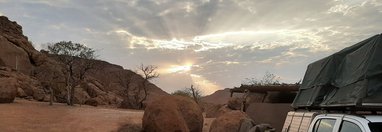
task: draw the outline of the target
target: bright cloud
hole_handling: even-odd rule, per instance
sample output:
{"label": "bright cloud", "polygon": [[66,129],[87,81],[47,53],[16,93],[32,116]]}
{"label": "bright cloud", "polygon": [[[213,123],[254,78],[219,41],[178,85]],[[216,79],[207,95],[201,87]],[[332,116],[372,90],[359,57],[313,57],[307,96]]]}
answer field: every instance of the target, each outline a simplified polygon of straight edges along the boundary
{"label": "bright cloud", "polygon": [[353,10],[356,10],[354,9],[359,8],[363,6],[367,3],[369,2],[373,3],[373,1],[371,0],[337,0],[339,1],[335,1],[339,4],[335,5],[328,10],[328,13],[342,13],[344,15],[349,15],[349,13],[353,13]]}
{"label": "bright cloud", "polygon": [[220,85],[219,87],[216,83],[210,81],[203,77],[204,76],[194,74],[190,74],[190,75],[192,79],[192,80],[197,87],[199,87],[204,95],[208,95],[211,94],[216,91],[220,89]]}
{"label": "bright cloud", "polygon": [[341,4],[337,5],[336,5],[330,8],[328,12],[331,13],[343,13],[345,15],[348,13],[351,8],[349,5]]}
{"label": "bright cloud", "polygon": [[134,48],[138,45],[146,47],[148,49],[153,49],[157,48],[164,49],[183,50],[191,48],[196,52],[216,49],[228,47],[233,47],[236,49],[244,47],[249,46],[253,48],[266,49],[273,49],[277,47],[284,46],[288,46],[292,45],[296,48],[308,48],[313,51],[323,51],[328,50],[327,45],[322,44],[323,38],[317,34],[320,32],[327,31],[333,32],[334,35],[337,31],[333,31],[329,28],[319,29],[318,33],[304,30],[286,30],[264,31],[248,31],[228,32],[217,34],[211,34],[207,35],[197,36],[192,39],[187,41],[183,39],[179,40],[178,39],[166,40],[150,39],[145,37],[141,37],[135,36],[129,32],[124,30],[117,30],[113,32],[120,34],[128,40],[127,44],[128,44],[130,48]]}
{"label": "bright cloud", "polygon": [[194,84],[209,93],[221,88],[239,86],[244,78],[253,77],[261,77],[266,70],[284,78],[280,81],[291,82],[296,82],[303,77],[306,67],[310,63],[371,36],[382,32],[380,24],[382,20],[382,3],[378,0],[318,0],[314,1],[298,0],[289,1],[271,0],[262,1],[252,0],[196,0],[190,1],[168,0],[155,1],[145,0],[113,0],[105,2],[100,0],[86,1],[63,0],[53,1],[40,0],[32,1],[22,1],[0,0],[0,14],[6,14],[11,20],[16,21],[23,26],[24,33],[36,47],[42,47],[45,43],[66,40],[83,43],[98,50],[101,59],[124,66],[129,69],[134,69],[139,63],[159,65],[161,76],[155,83],[167,92],[171,92]]}
{"label": "bright cloud", "polygon": [[190,71],[192,67],[192,64],[187,64],[185,65],[179,65],[181,66],[177,65],[174,65],[170,66],[170,68],[168,70],[169,73],[182,73]]}

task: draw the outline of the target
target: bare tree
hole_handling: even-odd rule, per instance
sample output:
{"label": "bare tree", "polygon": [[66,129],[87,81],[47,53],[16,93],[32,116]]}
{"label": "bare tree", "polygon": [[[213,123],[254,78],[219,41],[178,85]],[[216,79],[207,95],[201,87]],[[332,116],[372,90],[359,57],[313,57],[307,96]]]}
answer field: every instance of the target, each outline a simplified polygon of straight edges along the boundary
{"label": "bare tree", "polygon": [[[131,100],[132,100],[129,95],[131,90],[130,85],[132,81],[133,77],[132,78],[133,74],[131,74],[125,71],[118,71],[116,74],[117,79],[117,83],[123,88],[120,92],[119,90],[120,95],[124,98],[122,102],[120,107],[127,108],[131,108],[131,107],[135,105],[133,105]],[[134,96],[135,96],[134,94],[133,99],[135,99],[136,100]],[[137,100],[136,102],[138,102]]]}
{"label": "bare tree", "polygon": [[132,74],[130,74],[124,71],[119,71],[115,74],[118,76],[116,76],[118,80],[118,82],[117,83],[124,88],[123,91],[120,92],[127,94],[126,95],[128,94],[129,86],[132,80]]}
{"label": "bare tree", "polygon": [[192,94],[188,92],[190,91],[187,90],[187,88],[182,89],[184,90],[177,90],[170,94],[175,95],[182,96],[192,98]]}
{"label": "bare tree", "polygon": [[183,90],[178,90],[172,93],[172,95],[178,95],[187,97],[192,98],[196,103],[200,103],[199,102],[202,96],[202,92],[199,88],[195,87],[193,86],[195,85],[190,85],[192,86],[188,88],[184,88]]}
{"label": "bare tree", "polygon": [[[148,65],[146,66],[142,64],[139,67],[139,71],[141,74],[141,75],[144,79],[143,83],[144,97],[140,100],[139,101],[139,105],[140,105],[139,107],[140,109],[143,108],[143,103],[147,98],[148,92],[148,88],[147,84],[148,84],[150,80],[154,79],[159,77],[159,75],[156,71],[158,67],[153,65]],[[138,95],[140,94],[141,90],[140,88],[138,91]]]}
{"label": "bare tree", "polygon": [[44,79],[41,80],[42,86],[44,87],[44,91],[47,90],[49,91],[50,95],[49,105],[53,105],[53,103],[55,95],[54,91],[53,86],[55,86],[54,84],[59,82],[59,78],[60,76],[58,72],[48,67],[44,67],[44,69],[41,69],[39,73],[38,74],[34,74],[35,78],[36,76],[40,76],[42,78],[41,76],[43,76]]}
{"label": "bare tree", "polygon": [[95,51],[93,49],[81,44],[77,43],[73,43],[70,41],[62,41],[57,43],[48,45],[48,49],[49,53],[59,55],[54,58],[56,58],[61,62],[64,64],[66,72],[65,73],[67,77],[66,76],[67,94],[67,104],[70,105],[74,105],[73,101],[74,99],[74,94],[75,90],[74,88],[81,83],[84,79],[87,72],[92,69],[94,65],[92,60],[96,58]]}
{"label": "bare tree", "polygon": [[246,78],[246,80],[245,84],[248,85],[256,85],[260,86],[275,85],[279,85],[280,83],[280,77],[277,76],[267,71],[264,76],[260,80],[255,78]]}
{"label": "bare tree", "polygon": [[194,101],[199,104],[199,100],[201,97],[201,93],[200,89],[196,88],[195,89],[193,85],[192,84],[189,90],[191,91]]}

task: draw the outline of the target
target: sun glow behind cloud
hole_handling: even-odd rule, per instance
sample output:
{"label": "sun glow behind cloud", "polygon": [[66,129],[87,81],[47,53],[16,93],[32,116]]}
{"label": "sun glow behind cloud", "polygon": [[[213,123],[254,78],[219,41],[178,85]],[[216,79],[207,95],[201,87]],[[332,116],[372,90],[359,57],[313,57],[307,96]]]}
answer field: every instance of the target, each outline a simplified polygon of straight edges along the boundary
{"label": "sun glow behind cloud", "polygon": [[206,78],[201,75],[193,73],[193,70],[202,68],[201,66],[192,63],[191,61],[181,64],[183,65],[178,65],[170,64],[172,65],[162,66],[165,68],[160,69],[160,74],[161,74],[165,77],[168,75],[175,75],[186,76],[190,78],[191,80],[191,84],[196,86],[197,87],[204,93],[201,94],[208,95],[214,92],[220,88],[217,84],[216,82],[213,82]]}
{"label": "sun glow behind cloud", "polygon": [[[312,52],[323,51],[329,50],[327,45],[323,44],[324,41],[322,37],[318,35],[320,32],[329,31],[335,35],[336,31],[331,29],[331,27],[325,27],[315,32],[308,30],[270,30],[248,31],[235,31],[204,35],[196,36],[190,40],[180,39],[174,38],[170,40],[152,39],[135,35],[125,30],[121,29],[110,32],[111,33],[115,33],[126,39],[126,47],[133,49],[138,47],[148,49],[146,50],[166,49],[178,51],[187,50],[187,54],[191,50],[195,53],[206,51],[211,51],[228,47],[233,49],[231,50],[249,49],[257,50],[271,50],[283,47],[291,47],[291,50],[301,48],[309,50]],[[220,87],[215,81],[214,83],[211,78],[207,78],[202,74],[193,71],[200,66],[189,60],[188,62],[179,64],[167,64],[159,67],[163,67],[160,71],[162,75],[179,75],[191,77],[191,83],[199,87],[206,94],[210,94],[222,87]],[[271,64],[275,63],[277,67],[289,62],[288,60],[282,60],[283,56],[288,56],[290,57],[301,56],[291,51],[280,53],[282,55],[254,61],[263,64]],[[225,66],[234,65],[244,65],[249,62],[244,62],[232,60],[227,60],[223,61],[215,62]]]}
{"label": "sun glow behind cloud", "polygon": [[243,47],[250,48],[267,49],[271,49],[283,46],[289,46],[293,45],[297,48],[307,48],[313,51],[325,51],[329,50],[326,45],[322,43],[325,40],[317,34],[321,33],[319,32],[328,31],[332,32],[334,36],[338,32],[334,30],[330,30],[330,27],[325,27],[324,29],[314,32],[307,30],[271,30],[249,31],[237,31],[227,32],[212,34],[197,36],[190,40],[180,39],[174,38],[170,40],[153,39],[145,38],[147,37],[136,36],[125,30],[119,29],[108,33],[115,33],[119,35],[125,39],[127,47],[133,49],[137,47],[143,47],[147,49],[160,49],[183,50],[190,49],[196,52],[205,51],[222,48],[229,47],[233,47],[234,49],[245,48]]}
{"label": "sun glow behind cloud", "polygon": [[168,73],[184,73],[190,71],[192,67],[192,64],[188,64],[184,65],[174,65],[170,66],[169,70],[168,68]]}
{"label": "sun glow behind cloud", "polygon": [[220,89],[221,87],[219,86],[215,83],[208,80],[202,76],[200,75],[194,74],[190,74],[190,75],[192,79],[192,80],[196,86],[200,88],[201,92],[202,91],[204,95],[207,95],[211,94],[216,91]]}

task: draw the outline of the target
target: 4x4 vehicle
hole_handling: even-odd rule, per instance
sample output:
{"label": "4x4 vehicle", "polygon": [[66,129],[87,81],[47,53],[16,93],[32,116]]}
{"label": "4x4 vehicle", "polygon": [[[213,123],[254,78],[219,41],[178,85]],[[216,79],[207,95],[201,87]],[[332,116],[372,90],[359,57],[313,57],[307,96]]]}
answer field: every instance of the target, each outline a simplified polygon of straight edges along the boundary
{"label": "4x4 vehicle", "polygon": [[377,111],[382,111],[382,34],[378,34],[349,47],[348,47],[329,56],[308,65],[304,78],[292,105],[295,111],[289,112],[283,127],[283,132],[373,132],[382,132],[382,114]]}
{"label": "4x4 vehicle", "polygon": [[382,128],[381,123],[382,125],[382,116],[374,115],[359,115],[335,114],[323,114],[315,117],[310,126],[308,131],[311,132],[381,132]]}
{"label": "4x4 vehicle", "polygon": [[366,114],[368,115],[352,114],[317,114],[320,112],[292,112],[294,111],[288,113],[282,132],[382,132],[382,115],[372,115]]}

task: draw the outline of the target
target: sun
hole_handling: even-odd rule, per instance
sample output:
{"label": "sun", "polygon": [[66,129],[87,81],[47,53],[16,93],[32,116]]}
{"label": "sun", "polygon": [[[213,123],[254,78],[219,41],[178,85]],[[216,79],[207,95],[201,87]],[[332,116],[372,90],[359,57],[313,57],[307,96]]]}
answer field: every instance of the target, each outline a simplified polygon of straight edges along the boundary
{"label": "sun", "polygon": [[168,72],[171,73],[183,73],[187,72],[191,70],[193,65],[191,64],[186,64],[184,65],[172,65],[169,69],[168,67]]}

